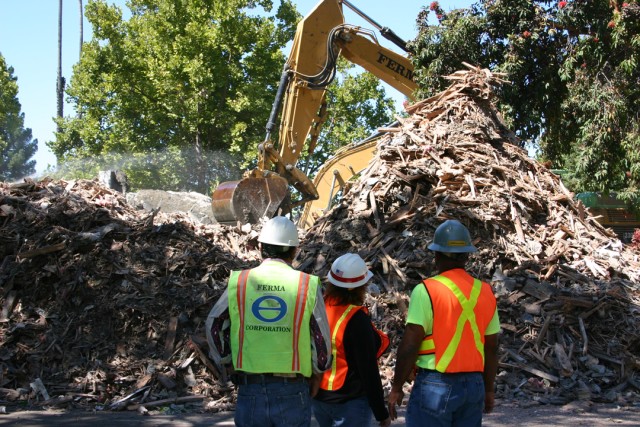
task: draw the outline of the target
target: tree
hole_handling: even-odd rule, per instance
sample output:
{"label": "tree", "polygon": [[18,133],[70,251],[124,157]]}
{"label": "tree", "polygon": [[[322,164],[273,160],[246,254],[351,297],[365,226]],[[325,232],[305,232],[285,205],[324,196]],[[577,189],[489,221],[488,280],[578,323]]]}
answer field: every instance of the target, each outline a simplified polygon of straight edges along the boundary
{"label": "tree", "polygon": [[[78,114],[60,121],[61,129],[52,147],[64,174],[71,170],[77,176],[92,177],[97,170],[118,167],[126,170],[133,188],[192,189],[205,193],[218,182],[239,178],[242,171],[255,166],[258,145],[264,138],[265,128],[285,58],[282,49],[293,36],[296,24],[300,16],[289,1],[282,1],[274,15],[255,14],[254,8],[261,5],[266,13],[270,11],[271,1],[183,2],[160,0],[130,2],[132,17],[125,22],[120,9],[95,0],[86,4],[86,17],[93,26],[94,39],[83,47],[81,61],[75,68],[68,91]],[[311,174],[338,147],[366,135],[376,127],[387,123],[391,116],[391,100],[384,97],[384,91],[372,74],[346,76],[347,65],[342,83],[333,84],[329,93],[329,125],[324,128],[319,147],[308,161],[305,156],[300,160]],[[349,122],[330,119],[333,117],[351,117]]]}
{"label": "tree", "polygon": [[[640,201],[640,69],[640,6],[637,1],[591,1],[583,0],[559,1],[483,0],[469,8],[445,12],[435,0],[418,16],[419,34],[412,44],[416,52],[416,73],[424,96],[440,91],[447,83],[442,77],[462,67],[463,60],[497,71],[506,72],[511,83],[503,86],[499,92],[499,107],[507,123],[523,140],[539,149],[541,159],[551,161],[554,167],[569,169],[568,177],[575,191],[599,191],[618,190],[620,197],[632,201]],[[428,21],[431,13],[436,15],[437,24],[433,25]]]}
{"label": "tree", "polygon": [[36,161],[31,159],[36,152],[38,141],[32,139],[31,129],[24,129],[24,113],[21,113],[21,106],[17,97],[18,91],[17,78],[13,75],[14,69],[7,66],[4,58],[0,53],[0,181],[12,181],[34,173]]}
{"label": "tree", "polygon": [[[133,0],[129,2],[132,17],[125,21],[120,9],[101,0],[91,0],[85,6],[85,14],[93,29],[94,39],[84,45],[80,62],[76,65],[67,92],[78,115],[59,120],[60,131],[51,147],[60,162],[117,153],[144,154],[188,150],[195,155],[187,161],[190,174],[186,187],[204,192],[217,177],[206,162],[217,151],[230,152],[237,167],[256,158],[256,146],[262,137],[284,59],[281,49],[292,37],[299,16],[290,1],[282,1],[275,13],[271,13],[272,1],[230,0],[223,2],[155,0]],[[264,14],[249,14],[261,5]]]}

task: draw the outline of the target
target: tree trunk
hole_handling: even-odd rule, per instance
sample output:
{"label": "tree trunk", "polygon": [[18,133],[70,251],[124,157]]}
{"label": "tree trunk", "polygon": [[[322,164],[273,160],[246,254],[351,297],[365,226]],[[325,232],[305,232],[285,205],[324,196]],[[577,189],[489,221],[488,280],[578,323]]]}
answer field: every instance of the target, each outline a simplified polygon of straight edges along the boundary
{"label": "tree trunk", "polygon": [[206,166],[203,155],[203,149],[200,136],[200,132],[199,129],[196,133],[195,148],[196,177],[197,181],[196,185],[197,191],[203,194],[207,194],[206,170]]}
{"label": "tree trunk", "polygon": [[79,60],[81,57],[83,42],[83,4],[82,0],[79,0],[79,21],[80,19],[79,26]]}

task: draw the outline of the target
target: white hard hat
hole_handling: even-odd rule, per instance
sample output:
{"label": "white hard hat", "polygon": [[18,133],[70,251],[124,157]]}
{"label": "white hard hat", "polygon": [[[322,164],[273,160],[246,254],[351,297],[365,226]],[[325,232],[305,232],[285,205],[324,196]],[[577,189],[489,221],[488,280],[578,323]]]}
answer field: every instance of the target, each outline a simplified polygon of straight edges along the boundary
{"label": "white hard hat", "polygon": [[464,253],[475,252],[478,250],[472,245],[470,234],[467,228],[457,220],[448,220],[439,225],[435,232],[433,241],[428,247],[428,249],[438,252],[449,253]]}
{"label": "white hard hat", "polygon": [[364,261],[359,255],[348,253],[341,256],[334,261],[327,276],[329,282],[336,286],[349,289],[358,287],[364,285],[374,275],[368,269]]}
{"label": "white hard hat", "polygon": [[293,222],[287,218],[282,216],[276,216],[265,223],[259,236],[258,241],[263,243],[281,246],[299,246],[298,232],[297,228]]}

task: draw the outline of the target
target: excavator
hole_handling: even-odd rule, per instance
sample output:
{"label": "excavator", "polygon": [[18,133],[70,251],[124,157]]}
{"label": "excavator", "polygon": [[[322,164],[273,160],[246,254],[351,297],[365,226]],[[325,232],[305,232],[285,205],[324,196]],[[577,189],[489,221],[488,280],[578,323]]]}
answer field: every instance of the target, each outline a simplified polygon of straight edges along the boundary
{"label": "excavator", "polygon": [[[342,6],[346,6],[372,25],[387,39],[409,54],[406,43],[391,30],[378,24],[347,0],[322,0],[298,23],[289,56],[285,64],[267,125],[265,139],[258,147],[258,161],[255,169],[245,172],[241,180],[220,183],[212,195],[212,208],[215,219],[222,224],[258,223],[261,218],[287,213],[299,206],[304,206],[298,225],[304,228],[310,227],[317,216],[330,206],[331,201],[350,178],[366,167],[373,155],[377,138],[373,137],[341,148],[321,167],[313,180],[296,166],[305,146],[311,154],[315,148],[322,124],[326,118],[325,90],[335,77],[337,61],[340,55],[349,61],[362,67],[410,99],[417,86],[413,80],[413,66],[408,58],[380,45],[373,31],[345,23]],[[277,145],[271,139],[277,119],[281,113]],[[291,200],[291,186],[300,194],[300,199],[295,202]]]}

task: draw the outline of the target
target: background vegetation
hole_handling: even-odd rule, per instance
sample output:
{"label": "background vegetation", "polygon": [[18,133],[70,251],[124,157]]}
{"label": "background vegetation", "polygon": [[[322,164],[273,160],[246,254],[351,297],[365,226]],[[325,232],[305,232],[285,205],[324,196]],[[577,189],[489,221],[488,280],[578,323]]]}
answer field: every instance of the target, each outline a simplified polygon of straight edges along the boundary
{"label": "background vegetation", "polygon": [[[168,190],[194,190],[206,193],[220,181],[238,178],[243,171],[255,165],[257,143],[261,143],[285,56],[283,49],[292,38],[300,15],[290,0],[228,0],[224,2],[159,0],[131,0],[126,20],[123,11],[103,0],[88,0],[85,10],[94,38],[83,46],[81,59],[75,67],[66,92],[75,111],[59,119],[56,140],[49,143],[61,168],[58,174],[92,177],[101,169],[118,168],[126,170],[133,188],[158,188]],[[468,9],[445,11],[436,0],[427,5],[417,18],[418,34],[412,43],[420,96],[427,97],[448,85],[442,77],[462,68],[463,61],[508,74],[509,83],[501,88],[498,103],[505,121],[537,156],[554,168],[565,170],[564,180],[574,192],[616,190],[619,197],[638,205],[640,190],[640,6],[637,1],[589,1],[480,0]],[[393,120],[393,104],[375,77],[358,73],[343,61],[339,66],[340,76],[328,90],[328,119],[315,152],[302,157],[299,167],[311,175],[338,148],[368,135],[376,128]],[[29,129],[24,129],[12,69],[2,61],[0,123],[1,178],[14,179],[33,172],[32,156],[37,148]]]}
{"label": "background vegetation", "polygon": [[[637,203],[640,192],[640,66],[640,7],[637,2],[575,0],[565,1],[487,0],[475,3],[471,8],[445,12],[435,0],[418,17],[419,34],[413,43],[416,54],[417,73],[423,97],[443,89],[446,84],[442,76],[461,68],[464,61],[507,74],[511,84],[504,86],[499,95],[499,107],[507,123],[531,148],[536,149],[541,160],[550,162],[553,168],[568,170],[564,178],[575,192],[617,190],[620,197]],[[430,25],[429,16],[437,18],[437,25]]]}
{"label": "background vegetation", "polygon": [[31,160],[37,149],[38,140],[32,140],[31,129],[24,129],[24,115],[21,111],[21,106],[17,98],[18,90],[17,79],[14,75],[14,69],[6,64],[4,57],[0,53],[0,181],[11,181],[35,173],[35,160]]}

